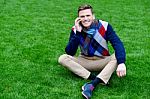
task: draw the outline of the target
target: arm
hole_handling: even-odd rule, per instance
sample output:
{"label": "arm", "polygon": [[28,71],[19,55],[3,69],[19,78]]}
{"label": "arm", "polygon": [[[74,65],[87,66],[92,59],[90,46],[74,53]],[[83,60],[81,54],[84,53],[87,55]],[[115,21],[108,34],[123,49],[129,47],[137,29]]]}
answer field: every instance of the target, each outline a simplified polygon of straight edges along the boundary
{"label": "arm", "polygon": [[72,56],[74,56],[78,48],[78,46],[80,42],[80,37],[82,28],[79,23],[80,23],[81,19],[77,17],[75,20],[75,26],[72,30],[70,34],[70,36],[68,44],[65,49],[66,53]]}
{"label": "arm", "polygon": [[118,76],[118,77],[122,77],[126,75],[126,68],[125,63],[126,55],[125,50],[123,44],[119,38],[116,34],[114,30],[112,28],[110,24],[108,24],[107,30],[108,30],[106,34],[108,38],[107,39],[109,40],[113,47],[115,51],[115,55],[117,60],[118,66],[116,71]]}
{"label": "arm", "polygon": [[113,29],[110,24],[108,24],[106,36],[108,40],[108,42],[109,40],[112,45],[115,51],[115,54],[117,61],[118,64],[125,63],[126,56],[125,51],[123,44]]}
{"label": "arm", "polygon": [[75,34],[73,30],[72,30],[70,34],[69,42],[68,43],[65,49],[65,52],[69,55],[74,56],[75,55],[78,48],[78,47],[80,40],[80,36],[81,32],[80,34],[77,30]]}

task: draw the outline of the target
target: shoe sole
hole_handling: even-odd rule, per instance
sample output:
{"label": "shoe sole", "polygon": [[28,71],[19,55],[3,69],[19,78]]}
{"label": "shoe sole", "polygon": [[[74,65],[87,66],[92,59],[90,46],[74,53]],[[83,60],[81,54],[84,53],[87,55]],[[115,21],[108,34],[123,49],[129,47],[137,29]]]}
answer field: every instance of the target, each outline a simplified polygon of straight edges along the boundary
{"label": "shoe sole", "polygon": [[91,99],[89,98],[88,98],[82,91],[82,95],[87,99]]}
{"label": "shoe sole", "polygon": [[82,91],[86,89],[83,87],[86,85],[85,83],[82,87]]}
{"label": "shoe sole", "polygon": [[82,86],[82,92],[84,90],[84,86]]}

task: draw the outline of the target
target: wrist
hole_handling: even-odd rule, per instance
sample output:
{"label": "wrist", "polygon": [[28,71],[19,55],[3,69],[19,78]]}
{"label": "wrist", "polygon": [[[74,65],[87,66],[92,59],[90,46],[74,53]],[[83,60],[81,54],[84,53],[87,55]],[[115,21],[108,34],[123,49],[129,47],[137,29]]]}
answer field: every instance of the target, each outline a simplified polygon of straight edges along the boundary
{"label": "wrist", "polygon": [[124,63],[120,63],[120,64],[117,65],[119,66],[126,65]]}

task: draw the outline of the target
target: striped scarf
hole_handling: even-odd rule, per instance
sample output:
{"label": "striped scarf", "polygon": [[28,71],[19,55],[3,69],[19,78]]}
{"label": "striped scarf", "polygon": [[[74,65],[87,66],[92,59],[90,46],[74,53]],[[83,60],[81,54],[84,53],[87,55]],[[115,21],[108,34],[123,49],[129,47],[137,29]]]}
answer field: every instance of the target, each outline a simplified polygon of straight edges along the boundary
{"label": "striped scarf", "polygon": [[88,56],[109,56],[109,53],[106,40],[105,38],[106,34],[105,34],[107,30],[108,22],[107,22],[100,20],[96,23],[94,22],[88,30],[84,31],[85,33],[86,31],[86,37],[81,37],[80,42],[81,54]]}

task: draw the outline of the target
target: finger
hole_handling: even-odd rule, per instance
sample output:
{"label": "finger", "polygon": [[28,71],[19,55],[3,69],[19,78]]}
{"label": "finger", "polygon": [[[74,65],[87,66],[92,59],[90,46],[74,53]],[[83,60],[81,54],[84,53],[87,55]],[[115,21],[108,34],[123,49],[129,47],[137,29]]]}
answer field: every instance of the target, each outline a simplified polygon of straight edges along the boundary
{"label": "finger", "polygon": [[123,71],[123,76],[126,76],[126,71]]}
{"label": "finger", "polygon": [[117,71],[117,76],[120,77],[120,73],[121,72]]}
{"label": "finger", "polygon": [[122,73],[122,77],[123,77],[127,74],[126,73],[125,71],[122,71],[121,75]]}
{"label": "finger", "polygon": [[125,72],[125,77],[126,75],[126,70]]}
{"label": "finger", "polygon": [[125,74],[126,76],[126,68],[124,72]]}
{"label": "finger", "polygon": [[116,71],[117,77],[119,75],[118,71]]}
{"label": "finger", "polygon": [[75,24],[76,22],[77,24],[82,20],[80,18],[76,18],[75,20]]}
{"label": "finger", "polygon": [[75,20],[75,23],[78,19],[79,21],[79,17],[78,16]]}
{"label": "finger", "polygon": [[121,70],[120,72],[120,77],[124,76],[123,75],[123,72]]}

